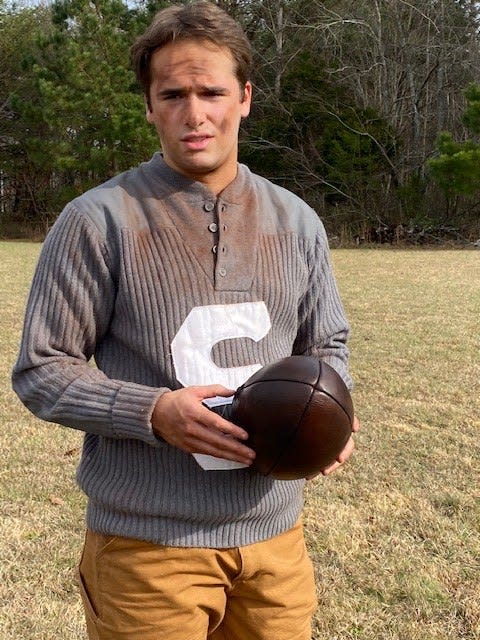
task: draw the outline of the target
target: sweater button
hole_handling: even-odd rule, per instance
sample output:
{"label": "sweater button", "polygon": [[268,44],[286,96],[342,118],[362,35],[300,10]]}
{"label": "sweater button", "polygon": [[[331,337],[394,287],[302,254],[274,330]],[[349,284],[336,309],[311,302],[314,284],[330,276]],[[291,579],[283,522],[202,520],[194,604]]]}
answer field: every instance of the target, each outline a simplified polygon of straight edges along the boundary
{"label": "sweater button", "polygon": [[206,212],[210,212],[214,210],[214,203],[210,202],[208,202],[204,204],[204,209]]}
{"label": "sweater button", "polygon": [[214,222],[207,227],[213,233],[217,232],[218,228],[218,225]]}
{"label": "sweater button", "polygon": [[220,276],[225,277],[227,273],[226,269],[224,268],[220,268],[219,271],[218,270]]}

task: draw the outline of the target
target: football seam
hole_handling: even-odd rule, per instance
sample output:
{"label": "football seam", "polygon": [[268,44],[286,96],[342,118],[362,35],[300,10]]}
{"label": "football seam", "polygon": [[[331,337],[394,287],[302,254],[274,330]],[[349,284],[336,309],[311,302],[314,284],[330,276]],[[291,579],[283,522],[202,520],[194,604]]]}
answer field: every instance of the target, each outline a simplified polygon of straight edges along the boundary
{"label": "football seam", "polygon": [[[283,448],[281,452],[277,457],[275,461],[268,471],[267,475],[269,475],[275,468],[283,456],[288,447],[291,443],[298,432],[301,424],[306,413],[311,403],[312,398],[316,388],[313,384],[307,383],[311,388],[311,392],[308,401],[305,405],[304,409],[299,419],[295,428],[288,439],[288,441]],[[296,381],[292,381],[298,384],[306,384]]]}
{"label": "football seam", "polygon": [[340,402],[332,395],[325,390],[323,389],[319,389],[319,391],[320,391],[330,398],[340,407],[347,417],[349,419],[350,423],[352,423],[352,419],[346,410]]}
{"label": "football seam", "polygon": [[[310,386],[313,391],[317,390],[323,393],[334,401],[342,410],[350,421],[352,423],[352,419],[341,403],[329,392],[322,388],[317,388],[314,384],[293,379],[279,378],[274,378],[266,380],[255,381],[247,385],[242,385],[241,389],[249,388],[254,386],[258,384],[263,384],[266,382],[291,382],[295,384],[299,384],[303,385]],[[320,377],[321,371],[317,379],[317,384]]]}

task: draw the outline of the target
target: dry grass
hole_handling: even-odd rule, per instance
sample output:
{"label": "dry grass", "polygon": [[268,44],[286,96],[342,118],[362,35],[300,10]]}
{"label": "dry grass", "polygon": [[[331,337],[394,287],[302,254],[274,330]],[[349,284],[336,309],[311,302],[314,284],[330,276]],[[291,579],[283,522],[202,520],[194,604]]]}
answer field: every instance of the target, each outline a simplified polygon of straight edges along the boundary
{"label": "dry grass", "polygon": [[480,398],[480,255],[474,252],[365,250],[361,251],[336,251],[334,257],[337,277],[352,325],[352,372],[356,382],[354,398],[363,427],[358,437],[358,448],[352,464],[337,475],[309,486],[306,513],[309,543],[316,563],[320,601],[315,638],[377,640],[452,640],[480,638],[480,595],[478,587],[480,563],[479,420]]}
{"label": "dry grass", "polygon": [[[382,250],[335,250],[334,259],[336,274],[352,325],[352,372],[356,381],[354,399],[362,424],[356,454],[349,465],[331,477],[308,484],[305,515],[308,544],[315,564],[320,605],[315,624],[314,640],[471,640],[480,638],[480,595],[478,585],[480,565],[479,423],[480,259],[478,251],[392,251]],[[3,462],[0,472],[0,640],[84,640],[83,619],[73,577],[82,538],[84,499],[73,483],[81,435],[41,422],[26,413],[10,389],[10,370],[16,354],[25,299],[39,246],[25,243],[0,243],[1,362],[0,366],[1,446]]]}
{"label": "dry grass", "polygon": [[2,455],[0,480],[0,640],[77,640],[84,639],[81,609],[74,583],[74,569],[83,533],[83,498],[76,489],[74,478],[80,440],[78,433],[40,422],[22,407],[10,387],[10,372],[17,353],[24,307],[35,262],[40,248],[38,244],[0,242],[0,290],[1,320],[0,347],[3,355],[0,365],[0,448]]}

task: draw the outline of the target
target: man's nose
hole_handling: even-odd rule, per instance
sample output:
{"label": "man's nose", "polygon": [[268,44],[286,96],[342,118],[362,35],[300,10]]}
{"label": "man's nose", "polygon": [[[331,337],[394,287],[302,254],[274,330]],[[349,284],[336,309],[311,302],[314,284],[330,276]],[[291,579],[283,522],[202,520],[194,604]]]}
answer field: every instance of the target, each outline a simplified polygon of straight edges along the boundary
{"label": "man's nose", "polygon": [[202,103],[198,96],[193,95],[195,94],[190,94],[187,99],[186,106],[186,123],[190,128],[195,129],[199,127],[205,120],[205,114]]}

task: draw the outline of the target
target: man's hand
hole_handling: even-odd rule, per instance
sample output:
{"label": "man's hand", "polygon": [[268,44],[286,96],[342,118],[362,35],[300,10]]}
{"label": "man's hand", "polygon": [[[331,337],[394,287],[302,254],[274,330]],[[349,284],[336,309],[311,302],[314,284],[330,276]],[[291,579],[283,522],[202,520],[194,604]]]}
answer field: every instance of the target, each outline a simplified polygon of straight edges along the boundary
{"label": "man's hand", "polygon": [[[346,445],[335,461],[320,473],[325,476],[329,475],[341,466],[348,460],[354,449],[355,445],[354,440],[352,435],[348,441]],[[360,428],[360,424],[358,418],[354,415],[352,427],[352,432],[357,433]],[[308,481],[320,474],[315,474],[306,478]]]}
{"label": "man's hand", "polygon": [[229,397],[235,392],[220,385],[209,385],[207,386],[193,386],[165,393],[158,400],[154,408],[151,419],[153,431],[167,442],[189,453],[201,453],[250,465],[255,457],[254,451],[240,442],[248,439],[248,433],[209,409],[203,404],[203,400],[216,396]]}

